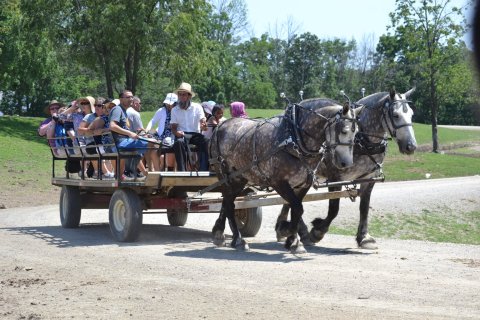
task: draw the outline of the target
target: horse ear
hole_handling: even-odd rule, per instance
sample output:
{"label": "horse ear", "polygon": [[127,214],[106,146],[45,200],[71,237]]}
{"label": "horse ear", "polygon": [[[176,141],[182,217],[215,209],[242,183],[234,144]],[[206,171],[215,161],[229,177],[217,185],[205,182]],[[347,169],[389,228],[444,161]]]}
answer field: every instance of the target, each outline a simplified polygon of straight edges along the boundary
{"label": "horse ear", "polygon": [[390,99],[393,100],[394,100],[396,93],[394,86],[390,91],[389,96],[390,94]]}
{"label": "horse ear", "polygon": [[350,109],[349,104],[347,101],[343,106],[342,114],[345,115],[349,112]]}
{"label": "horse ear", "polygon": [[404,94],[406,99],[408,99],[408,97],[414,93],[416,89],[416,87],[413,87]]}
{"label": "horse ear", "polygon": [[364,109],[365,107],[365,105],[360,105],[362,106],[357,107],[354,109],[353,109],[355,116],[355,118],[359,118],[358,117]]}

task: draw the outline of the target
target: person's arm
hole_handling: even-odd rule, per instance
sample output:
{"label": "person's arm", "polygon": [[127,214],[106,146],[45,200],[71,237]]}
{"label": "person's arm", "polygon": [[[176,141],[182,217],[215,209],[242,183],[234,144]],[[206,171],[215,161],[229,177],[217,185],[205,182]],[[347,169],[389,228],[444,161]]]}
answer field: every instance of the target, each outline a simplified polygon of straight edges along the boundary
{"label": "person's arm", "polygon": [[134,139],[138,139],[139,137],[137,133],[124,129],[118,125],[115,121],[110,121],[110,130],[121,135],[124,135]]}
{"label": "person's arm", "polygon": [[41,136],[46,136],[49,129],[50,128],[55,126],[55,121],[54,123],[53,119],[50,119],[50,121],[46,121],[46,120],[41,124],[38,130],[38,134]]}
{"label": "person's arm", "polygon": [[79,125],[77,132],[80,134],[78,135],[90,135],[89,132],[87,122],[84,120],[82,120]]}
{"label": "person's arm", "polygon": [[146,131],[149,132],[153,129],[151,128],[158,123],[160,118],[161,109],[157,111],[149,122],[146,128]]}
{"label": "person's arm", "polygon": [[206,118],[204,117],[200,119],[200,130],[202,131],[206,131],[208,130],[206,120]]}
{"label": "person's arm", "polygon": [[102,117],[98,117],[88,126],[87,133],[88,131],[88,135],[100,135],[104,132],[108,131],[110,129],[106,128],[105,127],[105,123]]}
{"label": "person's arm", "polygon": [[173,134],[178,138],[180,138],[184,136],[184,132],[183,131],[179,131],[178,128],[178,124],[176,123],[170,123]]}
{"label": "person's arm", "polygon": [[62,114],[66,115],[71,114],[77,111],[79,107],[76,102],[75,100],[70,107],[65,110],[60,114]]}

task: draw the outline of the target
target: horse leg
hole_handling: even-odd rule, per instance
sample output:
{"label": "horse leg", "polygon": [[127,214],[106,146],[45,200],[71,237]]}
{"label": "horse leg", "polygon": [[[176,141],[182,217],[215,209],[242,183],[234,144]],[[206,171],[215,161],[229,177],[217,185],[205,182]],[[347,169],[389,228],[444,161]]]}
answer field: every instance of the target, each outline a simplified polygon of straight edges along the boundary
{"label": "horse leg", "polygon": [[226,203],[225,205],[226,199],[227,198],[223,198],[222,203],[222,205],[219,216],[216,221],[212,230],[213,241],[216,246],[221,247],[225,246],[225,236],[224,234],[226,217],[225,213]]}
{"label": "horse leg", "polygon": [[280,223],[281,223],[288,220],[288,215],[290,208],[291,207],[287,204],[284,204],[278,217],[277,216],[277,221],[275,227],[276,234],[277,238],[277,241],[280,242],[285,240],[285,235],[280,234],[279,227]]}
{"label": "horse leg", "polygon": [[366,183],[362,184],[360,190],[361,194],[360,199],[360,219],[358,228],[356,238],[357,243],[360,248],[373,250],[379,248],[376,244],[376,240],[368,234],[368,216],[370,203],[371,193],[375,184],[375,182],[371,183]]}
{"label": "horse leg", "polygon": [[[277,232],[283,235],[287,236],[285,244],[285,248],[289,249],[291,253],[298,254],[307,252],[306,251],[303,245],[300,241],[298,235],[299,223],[304,212],[302,202],[303,197],[309,189],[303,189],[296,193],[294,191],[287,182],[282,182],[281,184],[275,187],[276,192],[289,203],[291,208],[291,221],[282,221],[276,228]],[[301,196],[302,197],[298,197],[297,194]]]}
{"label": "horse leg", "polygon": [[[329,199],[329,207],[327,216],[325,219],[319,218],[315,218],[312,222],[313,227],[311,230],[309,235],[312,242],[316,243],[322,240],[325,235],[328,231],[331,224],[338,214],[339,208],[340,199]],[[328,187],[329,192],[336,191],[340,191],[342,187]]]}
{"label": "horse leg", "polygon": [[217,220],[212,230],[214,242],[217,246],[225,246],[225,238],[224,231],[226,218],[228,220],[233,236],[231,244],[232,247],[237,249],[248,250],[249,248],[247,242],[243,239],[236,223],[234,214],[235,210],[234,200],[238,195],[244,189],[245,183],[233,183],[222,192],[223,199],[222,202],[222,207],[219,218]]}
{"label": "horse leg", "polygon": [[[287,221],[290,208],[289,204],[284,204],[278,217],[275,228],[278,242],[284,241],[287,235],[281,235],[279,226],[283,221]],[[302,242],[304,246],[310,246],[314,245],[310,238],[308,228],[303,219],[304,218],[300,218],[299,223],[299,228],[298,233],[300,237],[300,241]],[[300,195],[297,194],[298,197],[303,198],[306,194]]]}

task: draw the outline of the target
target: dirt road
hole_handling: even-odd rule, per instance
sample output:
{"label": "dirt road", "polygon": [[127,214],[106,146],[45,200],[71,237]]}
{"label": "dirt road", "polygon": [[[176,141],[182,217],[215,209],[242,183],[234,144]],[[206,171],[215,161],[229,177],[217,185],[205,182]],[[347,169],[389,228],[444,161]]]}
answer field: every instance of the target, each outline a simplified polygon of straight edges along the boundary
{"label": "dirt road", "polygon": [[[214,248],[210,238],[210,231],[216,218],[216,214],[191,214],[184,228],[169,227],[165,215],[145,215],[141,237],[137,243],[117,243],[111,237],[108,225],[108,213],[104,210],[83,210],[81,228],[73,230],[60,228],[57,206],[0,210],[0,319],[290,319],[314,318],[341,319],[480,319],[480,246],[430,243],[426,242],[377,239],[380,249],[373,251],[356,249],[353,235],[347,237],[328,234],[318,246],[308,248],[309,253],[299,256],[289,254],[275,241],[273,226],[279,207],[264,207],[264,221],[258,236],[249,240],[251,252],[238,252],[228,248]],[[480,177],[379,184],[374,192],[372,203],[372,213],[392,212],[415,215],[425,209],[437,208],[468,210],[480,208]],[[358,220],[357,203],[351,203],[344,201],[337,224]],[[326,201],[306,205],[307,221],[323,212]]]}

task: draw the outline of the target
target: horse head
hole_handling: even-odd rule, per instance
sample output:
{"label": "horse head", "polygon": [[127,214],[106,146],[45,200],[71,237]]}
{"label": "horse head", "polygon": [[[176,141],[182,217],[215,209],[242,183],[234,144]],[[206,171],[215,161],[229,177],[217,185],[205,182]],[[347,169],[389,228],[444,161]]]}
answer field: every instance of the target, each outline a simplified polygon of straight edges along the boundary
{"label": "horse head", "polygon": [[363,131],[367,133],[373,141],[374,140],[387,133],[398,143],[400,153],[411,154],[415,151],[417,144],[412,125],[412,117],[414,113],[409,103],[408,97],[414,92],[415,87],[403,94],[399,94],[392,90],[389,93],[383,92],[373,94],[361,99],[357,103],[365,106],[368,111],[362,114],[359,120]]}
{"label": "horse head", "polygon": [[328,107],[337,110],[333,117],[330,117],[327,122],[325,129],[325,143],[327,151],[333,152],[333,163],[338,169],[347,168],[353,165],[353,148],[355,135],[358,132],[357,117],[363,108],[361,107],[354,109],[351,108],[347,105],[341,106],[337,105],[337,106]]}
{"label": "horse head", "polygon": [[392,138],[397,142],[400,152],[406,154],[413,154],[417,146],[416,140],[412,124],[412,119],[414,112],[412,108],[410,107],[408,97],[415,91],[415,87],[403,94],[397,94],[395,90],[391,90],[388,97],[383,104],[383,123]]}

